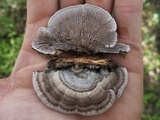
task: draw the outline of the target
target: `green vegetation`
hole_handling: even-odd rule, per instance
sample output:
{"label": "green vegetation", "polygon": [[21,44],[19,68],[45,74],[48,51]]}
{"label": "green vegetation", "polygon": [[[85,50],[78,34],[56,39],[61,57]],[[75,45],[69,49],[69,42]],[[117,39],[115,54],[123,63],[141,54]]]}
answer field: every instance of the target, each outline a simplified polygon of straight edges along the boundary
{"label": "green vegetation", "polygon": [[[144,78],[144,111],[142,117],[143,120],[156,120],[160,119],[160,93],[159,95],[160,87],[160,33],[159,35],[160,28],[160,1],[158,0],[144,0],[143,22],[142,25],[142,32],[144,63],[144,73],[145,71]],[[24,31],[25,27],[26,13],[26,1],[20,0],[1,0],[0,3],[0,28],[1,26],[0,33],[0,78],[5,77],[7,77],[11,72],[15,62],[17,56],[20,49],[21,44],[23,40]]]}
{"label": "green vegetation", "polygon": [[23,39],[24,30],[26,14],[26,10],[25,1],[19,0],[1,0],[0,3],[0,78],[8,76],[11,72],[15,62],[17,56]]}
{"label": "green vegetation", "polygon": [[144,105],[143,120],[159,120],[160,118],[160,93],[159,95],[160,87],[160,43],[160,11],[160,1],[158,0],[147,0],[145,1],[144,2],[143,20],[142,29],[143,51],[144,69]]}

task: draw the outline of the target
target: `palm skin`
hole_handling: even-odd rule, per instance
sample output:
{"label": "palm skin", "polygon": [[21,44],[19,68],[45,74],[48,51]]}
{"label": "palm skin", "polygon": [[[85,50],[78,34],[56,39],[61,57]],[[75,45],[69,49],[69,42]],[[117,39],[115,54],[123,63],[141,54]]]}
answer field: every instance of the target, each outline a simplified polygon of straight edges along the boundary
{"label": "palm skin", "polygon": [[96,0],[86,0],[86,3],[94,4],[99,6],[110,12],[114,9],[115,16],[118,26],[118,41],[124,43],[129,44],[132,50],[126,55],[125,59],[117,55],[107,56],[105,57],[110,57],[121,65],[126,67],[128,71],[129,75],[129,81],[127,86],[122,96],[113,106],[113,107],[106,112],[100,115],[87,117],[82,116],[78,115],[68,115],[64,114],[48,109],[39,99],[33,89],[32,82],[32,72],[36,70],[43,70],[47,65],[49,59],[41,56],[31,49],[31,41],[34,39],[37,29],[42,26],[46,26],[49,18],[59,9],[68,6],[76,4],[85,3],[83,0],[72,0],[66,4],[65,0],[61,0],[58,5],[58,0],[40,0],[27,0],[27,16],[26,31],[24,41],[15,65],[11,75],[7,78],[0,80],[0,120],[16,120],[20,119],[27,120],[54,120],[52,119],[61,120],[123,120],[140,120],[142,112],[143,88],[143,66],[141,49],[140,32],[141,17],[142,7],[142,1],[136,0],[127,0],[115,1],[113,6],[113,0],[101,0],[97,2]]}

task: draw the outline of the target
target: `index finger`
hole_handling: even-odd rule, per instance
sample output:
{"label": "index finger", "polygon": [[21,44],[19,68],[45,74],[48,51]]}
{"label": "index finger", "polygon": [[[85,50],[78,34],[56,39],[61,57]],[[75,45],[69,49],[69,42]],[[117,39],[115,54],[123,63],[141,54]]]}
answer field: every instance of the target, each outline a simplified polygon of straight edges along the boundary
{"label": "index finger", "polygon": [[126,38],[132,40],[136,41],[140,41],[141,37],[141,29],[140,31],[141,25],[141,17],[143,6],[143,0],[115,0],[114,10],[115,14],[115,18],[118,26],[118,32],[119,36],[120,36],[128,37]]}

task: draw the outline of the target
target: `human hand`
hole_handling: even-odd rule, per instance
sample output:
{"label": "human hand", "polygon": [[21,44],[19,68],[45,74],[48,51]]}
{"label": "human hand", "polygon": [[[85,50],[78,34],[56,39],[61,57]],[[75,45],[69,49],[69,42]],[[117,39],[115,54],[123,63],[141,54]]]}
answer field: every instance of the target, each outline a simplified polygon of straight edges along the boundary
{"label": "human hand", "polygon": [[50,120],[54,119],[61,120],[81,120],[85,119],[90,120],[140,120],[142,112],[143,88],[143,67],[141,45],[141,34],[140,30],[141,24],[141,16],[143,0],[115,0],[113,3],[113,0],[84,0],[88,3],[94,4],[101,7],[110,12],[114,11],[115,18],[118,26],[118,41],[130,45],[131,51],[127,54],[125,59],[122,58],[116,55],[110,56],[114,60],[127,68],[129,73],[129,77],[128,84],[123,93],[120,99],[106,112],[100,115],[87,117],[83,117],[79,115],[69,115],[63,114],[53,110],[48,109],[40,100],[33,89],[32,82],[32,72],[36,70],[43,70],[47,65],[49,59],[41,56],[31,49],[31,43],[34,38],[39,27],[46,26],[49,18],[58,10],[64,7],[82,3],[86,3],[82,0],[53,0],[27,0],[27,16],[26,31],[22,47],[11,75],[7,78],[0,81],[0,120],[14,120],[18,119],[29,120]]}

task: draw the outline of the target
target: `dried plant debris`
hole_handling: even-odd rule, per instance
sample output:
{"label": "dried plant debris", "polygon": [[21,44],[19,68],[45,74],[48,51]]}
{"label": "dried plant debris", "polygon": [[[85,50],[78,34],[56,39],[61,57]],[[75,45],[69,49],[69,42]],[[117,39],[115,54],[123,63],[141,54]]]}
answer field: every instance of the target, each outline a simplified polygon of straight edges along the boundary
{"label": "dried plant debris", "polygon": [[[108,58],[103,58],[98,54],[105,53],[115,54],[118,53],[125,53],[129,52],[130,48],[128,45],[121,43],[117,43],[117,31],[116,33],[117,26],[114,20],[110,14],[106,11],[99,7],[93,5],[87,4],[82,5],[77,5],[68,7],[60,10],[55,13],[49,20],[47,28],[41,27],[38,31],[36,37],[32,43],[32,48],[38,52],[55,58],[48,62],[48,67],[43,71],[35,71],[33,74],[33,86],[38,96],[46,106],[57,111],[68,114],[78,114],[86,116],[95,115],[101,114],[110,108],[113,104],[121,95],[124,89],[127,84],[128,78],[128,74],[126,68],[119,65],[115,62]],[[74,51],[75,56],[65,57],[61,57],[60,54],[67,51]]]}

